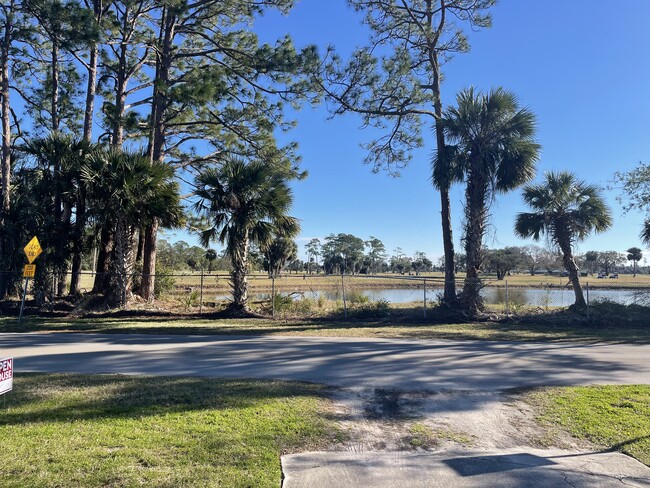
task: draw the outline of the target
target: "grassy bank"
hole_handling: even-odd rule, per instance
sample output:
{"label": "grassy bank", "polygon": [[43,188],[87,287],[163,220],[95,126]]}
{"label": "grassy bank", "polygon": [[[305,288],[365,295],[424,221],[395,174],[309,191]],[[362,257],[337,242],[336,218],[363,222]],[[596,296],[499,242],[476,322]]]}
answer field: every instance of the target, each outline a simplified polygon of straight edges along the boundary
{"label": "grassy bank", "polygon": [[577,438],[587,440],[603,449],[623,452],[650,466],[650,385],[645,385],[635,386],[598,386],[542,389],[529,394],[529,400],[540,409],[539,421],[564,429]]}
{"label": "grassy bank", "polygon": [[278,487],[281,478],[280,457],[281,452],[322,446],[332,436],[333,426],[326,418],[327,402],[322,396],[322,387],[314,385],[273,381],[243,381],[188,378],[50,375],[18,375],[7,399],[7,410],[0,410],[0,434],[3,456],[0,466],[0,478],[4,487],[113,486],[141,486],[174,487],[183,486]]}
{"label": "grassy bank", "polygon": [[22,328],[17,328],[15,318],[0,318],[0,332],[77,332],[210,335],[264,335],[416,339],[485,340],[529,341],[617,342],[638,343],[650,343],[650,328],[646,325],[623,324],[612,321],[610,325],[594,324],[571,324],[550,321],[539,323],[494,322],[448,323],[429,323],[414,321],[403,322],[391,319],[349,321],[316,319],[311,320],[233,319],[215,319],[154,317],[146,318],[114,317],[110,318],[60,319],[30,318],[24,322]]}

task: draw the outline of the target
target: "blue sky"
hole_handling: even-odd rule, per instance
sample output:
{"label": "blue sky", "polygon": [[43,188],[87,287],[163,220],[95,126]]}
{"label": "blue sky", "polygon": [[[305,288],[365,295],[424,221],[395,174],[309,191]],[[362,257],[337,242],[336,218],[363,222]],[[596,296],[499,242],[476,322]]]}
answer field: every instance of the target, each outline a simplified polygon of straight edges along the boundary
{"label": "blue sky", "polygon": [[[501,0],[493,10],[493,28],[470,33],[471,53],[460,55],[444,67],[443,103],[453,103],[456,92],[469,85],[485,90],[497,85],[516,92],[522,104],[530,108],[538,117],[538,140],[543,148],[537,179],[546,171],[569,170],[588,182],[606,187],[615,171],[629,171],[640,161],[650,161],[650,66],[648,62],[650,1],[630,0],[624,6],[605,0]],[[431,131],[426,127],[427,147],[417,151],[400,178],[371,173],[371,168],[363,164],[365,153],[359,144],[372,138],[371,132],[361,129],[361,119],[353,114],[330,120],[324,107],[307,107],[295,115],[299,125],[287,137],[299,142],[303,168],[309,171],[308,179],[294,184],[295,197],[294,214],[303,223],[298,243],[302,251],[307,240],[337,232],[350,233],[365,239],[371,235],[383,240],[389,253],[399,246],[410,256],[418,249],[435,259],[442,254],[439,197],[430,184],[430,159],[435,147]],[[298,47],[313,43],[323,48],[332,43],[343,55],[366,41],[366,31],[359,16],[342,0],[301,0],[288,16],[268,14],[253,27],[267,41],[289,33]],[[642,247],[638,237],[643,216],[638,214],[623,215],[612,191],[604,193],[614,215],[614,226],[606,233],[591,237],[579,245],[578,251],[611,250],[623,251],[632,246]],[[531,244],[513,235],[514,216],[524,209],[519,190],[497,198],[493,208],[486,244],[490,247]],[[451,191],[456,245],[460,247],[463,187],[457,186]],[[166,237],[195,243],[195,239],[181,232]]]}

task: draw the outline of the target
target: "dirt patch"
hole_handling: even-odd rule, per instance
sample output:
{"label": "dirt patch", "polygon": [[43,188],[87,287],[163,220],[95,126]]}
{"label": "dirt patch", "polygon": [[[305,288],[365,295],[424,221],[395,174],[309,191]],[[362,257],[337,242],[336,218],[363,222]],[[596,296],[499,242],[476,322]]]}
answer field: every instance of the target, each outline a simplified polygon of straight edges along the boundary
{"label": "dirt patch", "polygon": [[507,393],[454,391],[432,392],[409,392],[381,389],[337,389],[332,394],[335,413],[340,420],[340,426],[347,439],[333,448],[357,452],[383,450],[393,451],[398,450],[488,450],[524,447],[570,449],[575,450],[589,448],[560,431],[535,421],[537,413],[531,405],[525,402],[523,394],[517,392]]}

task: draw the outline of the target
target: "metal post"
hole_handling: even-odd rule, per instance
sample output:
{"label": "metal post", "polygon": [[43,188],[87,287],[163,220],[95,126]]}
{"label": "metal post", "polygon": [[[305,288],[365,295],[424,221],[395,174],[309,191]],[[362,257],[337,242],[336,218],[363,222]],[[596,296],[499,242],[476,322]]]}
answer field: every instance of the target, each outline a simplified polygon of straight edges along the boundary
{"label": "metal post", "polygon": [[19,317],[18,327],[20,327],[22,320],[25,302],[26,295],[29,278],[26,278],[24,288]]}
{"label": "metal post", "polygon": [[590,283],[586,282],[586,299],[587,313],[587,317],[588,321],[590,317],[590,309],[589,290],[589,284]]}
{"label": "metal post", "polygon": [[344,317],[346,320],[348,315],[347,313],[347,309],[346,296],[344,280],[344,273],[341,274],[342,290],[343,299],[344,309]]}
{"label": "metal post", "polygon": [[505,284],[505,312],[508,313],[509,313],[509,291],[508,282],[506,279]]}
{"label": "metal post", "polygon": [[201,271],[200,282],[200,308],[199,313],[202,314],[203,308],[203,298],[204,278],[204,271],[202,267]]}
{"label": "metal post", "polygon": [[426,279],[424,279],[423,282],[423,314],[425,320],[427,316],[427,312],[426,293]]}
{"label": "metal post", "polygon": [[272,317],[275,318],[275,279],[273,275],[272,277],[272,294],[271,298],[272,302]]}

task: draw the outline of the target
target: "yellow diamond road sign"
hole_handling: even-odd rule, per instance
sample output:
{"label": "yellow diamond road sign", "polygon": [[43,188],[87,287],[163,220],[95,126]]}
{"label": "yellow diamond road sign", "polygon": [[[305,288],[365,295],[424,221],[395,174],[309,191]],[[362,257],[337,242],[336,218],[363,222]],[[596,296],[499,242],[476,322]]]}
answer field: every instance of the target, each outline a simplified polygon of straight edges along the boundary
{"label": "yellow diamond road sign", "polygon": [[25,246],[24,251],[30,264],[42,253],[42,249],[38,240],[36,236],[31,239],[29,243]]}

